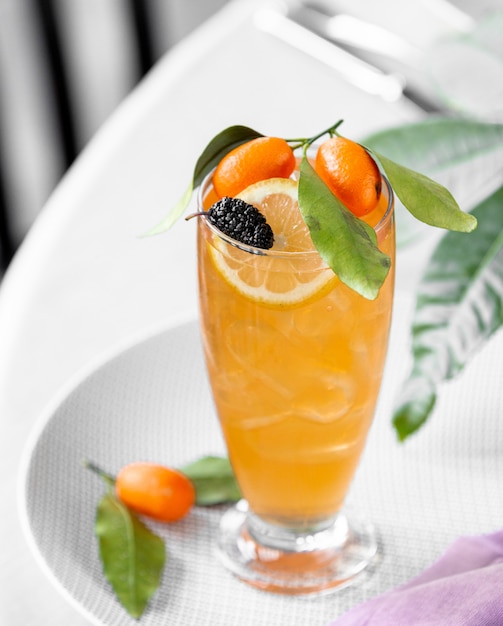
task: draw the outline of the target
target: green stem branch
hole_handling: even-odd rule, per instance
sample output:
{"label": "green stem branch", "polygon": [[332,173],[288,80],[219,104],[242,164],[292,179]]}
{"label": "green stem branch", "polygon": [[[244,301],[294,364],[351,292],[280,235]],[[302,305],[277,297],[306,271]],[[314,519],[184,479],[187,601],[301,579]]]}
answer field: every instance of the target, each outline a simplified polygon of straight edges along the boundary
{"label": "green stem branch", "polygon": [[101,478],[108,486],[113,488],[115,485],[115,477],[108,473],[92,462],[84,459],[83,463],[84,467],[90,470]]}
{"label": "green stem branch", "polygon": [[299,148],[304,148],[304,152],[318,139],[324,135],[329,134],[331,138],[336,132],[336,129],[343,123],[343,119],[340,120],[328,128],[317,134],[309,138],[297,138],[285,139],[286,142],[292,144],[291,147],[293,151]]}

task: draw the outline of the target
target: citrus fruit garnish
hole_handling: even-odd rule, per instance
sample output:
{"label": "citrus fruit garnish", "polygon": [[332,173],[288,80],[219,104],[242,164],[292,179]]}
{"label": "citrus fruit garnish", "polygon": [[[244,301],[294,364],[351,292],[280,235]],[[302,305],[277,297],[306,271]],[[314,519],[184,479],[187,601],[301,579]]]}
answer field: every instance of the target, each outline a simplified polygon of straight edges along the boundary
{"label": "citrus fruit garnish", "polygon": [[317,152],[315,162],[315,169],[318,174],[338,199],[354,214],[359,217],[366,215],[375,209],[381,196],[382,178],[376,163],[365,149],[357,143],[341,136],[335,136],[322,143]]}
{"label": "citrus fruit garnish", "polygon": [[291,307],[323,295],[329,289],[336,278],[333,272],[321,259],[315,249],[307,227],[302,218],[298,205],[298,183],[292,179],[274,178],[255,183],[239,194],[239,198],[259,209],[272,228],[274,235],[274,247],[265,253],[253,254],[249,251],[226,243],[217,236],[209,247],[213,262],[224,279],[237,291],[248,298],[272,307]]}
{"label": "citrus fruit garnish", "polygon": [[116,477],[115,486],[116,494],[121,501],[132,510],[162,522],[174,522],[188,514],[195,502],[196,496],[195,487],[189,478],[176,469],[149,462],[134,462],[123,467]]}
{"label": "citrus fruit garnish", "polygon": [[292,149],[284,139],[273,137],[259,137],[236,147],[223,157],[216,168],[213,177],[213,184],[218,197],[228,196],[233,197],[237,195],[247,187],[259,181],[275,177],[281,177],[288,178],[295,168],[296,160]]}

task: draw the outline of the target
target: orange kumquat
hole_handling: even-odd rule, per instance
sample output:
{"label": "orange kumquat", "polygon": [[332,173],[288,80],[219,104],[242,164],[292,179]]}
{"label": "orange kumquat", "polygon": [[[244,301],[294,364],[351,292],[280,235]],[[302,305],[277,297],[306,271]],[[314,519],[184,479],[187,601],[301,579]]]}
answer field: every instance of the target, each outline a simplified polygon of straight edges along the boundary
{"label": "orange kumquat", "polygon": [[227,196],[234,197],[247,187],[262,180],[273,178],[288,178],[292,173],[296,165],[296,160],[292,149],[285,140],[277,137],[260,137],[243,144],[231,151],[220,161],[213,175],[213,184],[216,192],[219,197]]}
{"label": "orange kumquat", "polygon": [[376,208],[381,195],[382,179],[377,165],[368,152],[359,144],[341,136],[337,136],[329,139],[320,145],[316,155],[315,164],[315,170],[337,198],[351,211],[358,217],[368,214]]}
{"label": "orange kumquat", "polygon": [[117,497],[129,508],[139,513],[160,521],[167,522],[177,521],[186,515],[195,503],[195,489],[189,478],[179,471],[158,464],[143,462],[136,462],[124,466],[117,476],[115,486]]}

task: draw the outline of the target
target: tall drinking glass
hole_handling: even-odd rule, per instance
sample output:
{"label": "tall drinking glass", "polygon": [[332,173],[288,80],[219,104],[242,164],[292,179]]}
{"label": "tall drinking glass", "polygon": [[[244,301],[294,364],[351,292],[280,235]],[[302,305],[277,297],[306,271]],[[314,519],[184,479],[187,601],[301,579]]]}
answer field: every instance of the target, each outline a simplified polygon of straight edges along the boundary
{"label": "tall drinking glass", "polygon": [[[314,594],[336,589],[351,582],[372,562],[378,549],[373,527],[358,517],[350,517],[342,507],[363,450],[379,392],[386,355],[393,297],[395,239],[392,189],[384,179],[383,197],[373,223],[380,249],[392,258],[392,268],[376,299],[370,302],[343,284],[323,262],[316,251],[282,252],[253,248],[237,242],[224,235],[203,218],[198,219],[198,262],[202,340],[212,393],[231,462],[244,499],[223,515],[218,543],[218,555],[235,575],[260,589],[293,594]],[[210,176],[202,186],[199,195],[200,211],[207,209],[214,199]]]}

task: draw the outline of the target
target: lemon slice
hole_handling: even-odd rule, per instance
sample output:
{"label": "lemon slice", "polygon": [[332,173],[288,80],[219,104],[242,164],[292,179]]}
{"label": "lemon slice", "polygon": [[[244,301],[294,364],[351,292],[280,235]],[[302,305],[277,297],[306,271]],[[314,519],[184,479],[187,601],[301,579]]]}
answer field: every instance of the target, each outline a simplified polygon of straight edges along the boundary
{"label": "lemon slice", "polygon": [[228,244],[216,236],[210,248],[210,254],[215,265],[226,281],[238,292],[249,299],[273,307],[292,307],[324,294],[331,286],[336,277],[331,269],[327,267],[315,250],[307,227],[302,218],[298,205],[298,183],[292,179],[273,178],[253,184],[241,192],[238,197],[255,206],[262,212],[273,230],[275,241],[271,250],[256,254]]}

